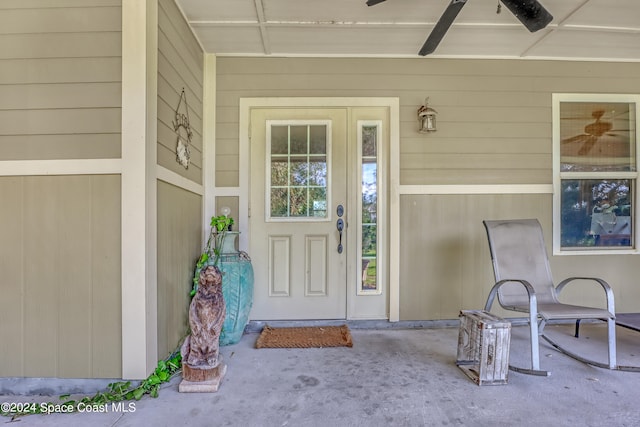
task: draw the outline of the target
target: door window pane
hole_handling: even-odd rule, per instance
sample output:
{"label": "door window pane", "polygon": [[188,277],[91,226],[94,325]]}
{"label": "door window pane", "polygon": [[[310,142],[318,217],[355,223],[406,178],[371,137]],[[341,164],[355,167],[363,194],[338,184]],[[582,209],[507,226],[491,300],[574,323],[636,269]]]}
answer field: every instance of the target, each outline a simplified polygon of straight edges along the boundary
{"label": "door window pane", "polygon": [[269,162],[271,168],[269,193],[270,213],[270,218],[327,218],[328,148],[328,128],[326,124],[319,125],[315,124],[293,125],[271,124],[270,128],[271,142],[271,156]]}
{"label": "door window pane", "polygon": [[290,138],[289,142],[290,148],[291,155],[300,154],[307,155],[309,146],[308,141],[308,130],[309,126],[290,126]]}
{"label": "door window pane", "polygon": [[271,186],[286,186],[288,183],[288,177],[289,173],[288,169],[289,165],[287,157],[275,156],[271,156]]}
{"label": "door window pane", "polygon": [[271,154],[281,154],[288,155],[288,126],[275,126],[271,126]]}

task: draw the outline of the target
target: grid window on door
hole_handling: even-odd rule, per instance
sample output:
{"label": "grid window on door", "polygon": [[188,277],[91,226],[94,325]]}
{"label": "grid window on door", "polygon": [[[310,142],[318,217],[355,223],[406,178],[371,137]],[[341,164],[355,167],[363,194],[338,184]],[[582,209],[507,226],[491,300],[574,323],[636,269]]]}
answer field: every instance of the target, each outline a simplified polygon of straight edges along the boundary
{"label": "grid window on door", "polygon": [[269,124],[269,147],[270,147],[268,180],[269,184],[269,217],[273,219],[285,218],[312,219],[327,219],[328,163],[328,124]]}

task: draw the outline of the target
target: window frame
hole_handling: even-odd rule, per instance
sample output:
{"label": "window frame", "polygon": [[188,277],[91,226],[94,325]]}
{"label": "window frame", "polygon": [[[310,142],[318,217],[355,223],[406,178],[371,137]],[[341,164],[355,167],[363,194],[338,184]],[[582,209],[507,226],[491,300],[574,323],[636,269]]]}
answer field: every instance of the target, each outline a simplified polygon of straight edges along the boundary
{"label": "window frame", "polygon": [[382,157],[384,147],[383,120],[357,120],[356,127],[357,131],[356,146],[356,152],[358,157],[357,166],[357,188],[356,192],[358,217],[356,235],[356,258],[360,263],[363,258],[363,223],[362,219],[363,207],[362,179],[363,173],[363,128],[368,127],[376,128],[376,200],[376,289],[364,289],[363,274],[357,274],[356,296],[374,296],[383,294],[383,285],[386,272],[384,264],[381,260],[386,259],[385,245],[383,243],[385,234],[386,215],[384,207],[386,203],[385,172],[383,168]]}
{"label": "window frame", "polygon": [[[640,95],[622,94],[595,94],[553,93],[552,98],[552,118],[553,136],[552,140],[553,178],[553,255],[589,255],[638,254],[639,236],[636,204],[640,200],[639,193],[640,144]],[[561,171],[561,152],[560,105],[565,102],[588,103],[622,103],[635,104],[635,117],[633,121],[635,128],[629,131],[635,131],[635,170],[630,171],[592,172],[579,171],[565,172]],[[627,179],[631,181],[633,187],[631,195],[633,208],[631,218],[632,228],[631,247],[574,247],[562,248],[561,243],[561,235],[562,181],[571,179],[582,180]]]}
{"label": "window frame", "polygon": [[[265,163],[265,222],[329,222],[333,220],[332,210],[328,207],[332,206],[332,142],[331,138],[332,134],[332,120],[317,120],[313,119],[305,120],[294,120],[266,120]],[[271,216],[271,164],[272,157],[271,150],[271,130],[273,125],[278,126],[311,126],[318,125],[326,127],[326,162],[327,166],[326,189],[327,195],[326,199],[327,209],[326,217],[316,217],[312,216],[302,217],[294,217],[290,216],[284,217],[275,217]]]}

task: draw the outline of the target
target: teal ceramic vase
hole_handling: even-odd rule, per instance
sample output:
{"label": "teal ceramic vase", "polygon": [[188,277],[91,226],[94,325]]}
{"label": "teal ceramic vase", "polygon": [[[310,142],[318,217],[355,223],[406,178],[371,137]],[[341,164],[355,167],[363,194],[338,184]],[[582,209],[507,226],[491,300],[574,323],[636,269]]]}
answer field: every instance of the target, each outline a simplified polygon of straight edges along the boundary
{"label": "teal ceramic vase", "polygon": [[[230,240],[235,244],[227,248],[233,252],[226,252],[223,248],[219,261],[219,267],[223,275],[222,279],[223,295],[225,302],[226,314],[219,342],[221,346],[235,344],[240,341],[248,321],[253,299],[254,276],[250,257],[244,252],[235,250],[236,232]],[[226,239],[231,236],[227,235]]]}

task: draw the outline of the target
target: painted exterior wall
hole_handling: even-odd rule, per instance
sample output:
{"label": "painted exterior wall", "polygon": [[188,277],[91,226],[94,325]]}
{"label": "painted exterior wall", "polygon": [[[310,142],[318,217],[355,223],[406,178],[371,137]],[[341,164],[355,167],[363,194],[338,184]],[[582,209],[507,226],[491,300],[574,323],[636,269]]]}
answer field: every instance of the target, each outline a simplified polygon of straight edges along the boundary
{"label": "painted exterior wall", "polygon": [[202,200],[200,196],[159,180],[158,185],[158,342],[158,358],[163,359],[174,350],[182,338],[186,335],[188,328],[188,311],[194,266],[197,258],[201,251],[201,230]]}
{"label": "painted exterior wall", "polygon": [[[198,184],[202,184],[203,146],[202,142],[203,116],[203,52],[173,0],[160,0],[158,10],[158,146],[157,154],[158,164]],[[184,88],[188,110],[186,114],[184,100],[178,111],[188,115],[193,133],[190,150],[191,154],[191,162],[187,170],[176,161],[176,134],[174,130],[175,112],[179,105],[181,92]]]}
{"label": "painted exterior wall", "polygon": [[[237,187],[239,182],[238,163],[238,110],[240,97],[346,97],[391,96],[400,98],[400,191],[401,195],[400,320],[456,319],[460,309],[481,308],[494,281],[482,219],[536,217],[544,225],[548,246],[551,242],[552,212],[551,192],[540,194],[455,194],[433,195],[428,193],[402,194],[408,186],[488,184],[493,185],[531,184],[544,186],[552,184],[552,92],[636,93],[640,84],[640,64],[544,61],[414,59],[268,58],[218,57],[217,65],[216,186]],[[566,256],[552,258],[553,273],[559,278],[573,274],[595,274],[610,281],[617,295],[618,311],[635,311],[640,295],[634,280],[640,269],[632,255]],[[438,132],[426,136],[418,133],[416,112],[427,96],[438,113]],[[579,300],[585,303],[601,301],[596,291],[580,293]]]}
{"label": "painted exterior wall", "polygon": [[[121,378],[124,358],[140,356],[123,351],[122,254],[122,181],[120,176],[122,152],[122,0],[49,1],[11,0],[0,3],[0,196],[0,245],[3,297],[0,302],[0,338],[6,343],[0,377]],[[172,0],[158,1],[157,62],[149,65],[157,74],[157,116],[151,112],[150,121],[157,124],[158,138],[150,140],[157,148],[158,173],[164,181],[154,179],[154,224],[157,228],[157,282],[150,283],[149,296],[157,292],[157,344],[152,347],[161,359],[174,349],[186,331],[191,273],[202,243],[202,132],[203,52]],[[187,170],[176,162],[173,121],[183,87],[187,96],[192,133],[191,165]]]}
{"label": "painted exterior wall", "polygon": [[[172,0],[160,0],[158,10],[158,140],[157,161],[159,165],[197,184],[203,184],[202,169],[203,53],[179,11]],[[159,180],[157,189],[158,305],[158,358],[163,359],[176,348],[179,342],[186,334],[188,327],[188,308],[190,301],[189,295],[195,263],[202,249],[202,195]],[[193,135],[191,150],[191,163],[187,170],[177,162],[175,153],[177,137],[172,125],[183,87],[187,98],[188,114]],[[185,113],[182,104],[178,112]]]}
{"label": "painted exterior wall", "polygon": [[0,160],[118,158],[120,154],[121,9],[119,0],[91,0],[80,2],[44,2],[31,0],[10,0],[0,2],[0,134]]}
{"label": "painted exterior wall", "polygon": [[120,376],[121,345],[120,278],[120,235],[117,231],[120,225],[120,178],[116,175],[97,175],[93,176],[42,176],[0,177],[0,193],[3,201],[0,207],[0,266],[3,296],[0,300],[0,339],[3,344],[0,377],[47,377],[112,378]]}
{"label": "painted exterior wall", "polygon": [[[0,301],[0,339],[3,343],[1,357],[0,376],[67,377],[113,378],[121,376],[120,246],[120,179],[118,175],[66,174],[66,164],[54,163],[59,159],[75,159],[72,166],[85,165],[84,159],[111,159],[120,157],[121,8],[119,0],[92,0],[80,2],[49,2],[18,0],[0,2],[0,175],[8,163],[19,160],[32,175],[0,176],[0,263],[2,297]],[[52,161],[59,174],[48,176],[33,170],[31,161]]]}

